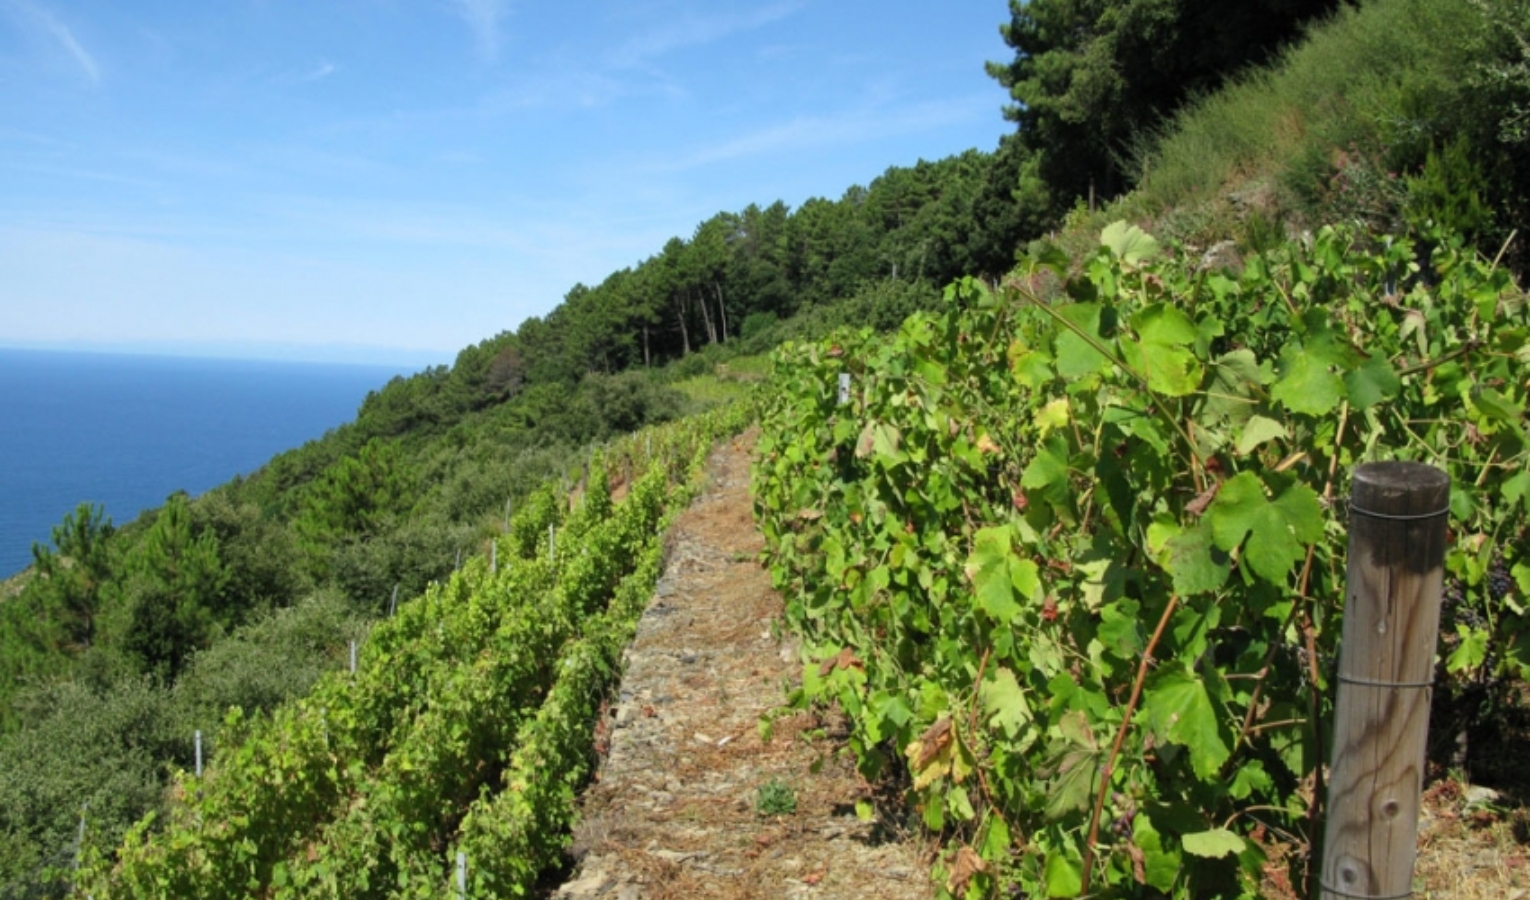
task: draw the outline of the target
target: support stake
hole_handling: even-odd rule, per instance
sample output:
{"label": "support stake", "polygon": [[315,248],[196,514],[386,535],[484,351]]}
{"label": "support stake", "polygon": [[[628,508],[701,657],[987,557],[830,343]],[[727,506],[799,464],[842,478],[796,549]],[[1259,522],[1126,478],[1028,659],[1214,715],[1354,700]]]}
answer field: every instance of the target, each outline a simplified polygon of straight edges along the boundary
{"label": "support stake", "polygon": [[1352,486],[1345,605],[1320,882],[1319,900],[1361,900],[1411,897],[1442,584],[1449,508],[1449,476],[1439,469],[1415,462],[1366,463],[1355,470]]}

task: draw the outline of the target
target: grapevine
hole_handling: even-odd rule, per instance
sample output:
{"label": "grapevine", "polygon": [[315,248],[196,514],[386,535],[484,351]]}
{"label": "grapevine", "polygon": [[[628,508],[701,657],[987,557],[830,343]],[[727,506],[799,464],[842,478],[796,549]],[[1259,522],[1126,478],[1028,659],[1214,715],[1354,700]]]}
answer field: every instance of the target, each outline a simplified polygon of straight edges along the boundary
{"label": "grapevine", "polygon": [[[619,676],[620,658],[662,566],[662,537],[668,522],[698,488],[699,471],[714,440],[739,431],[753,411],[742,404],[616,442],[593,461],[578,504],[546,487],[516,513],[494,573],[483,556],[470,559],[450,580],[399,606],[396,616],[376,624],[363,647],[357,672],[332,673],[306,698],[253,722],[231,713],[222,739],[228,746],[201,777],[178,773],[165,819],[150,816],[134,827],[114,854],[88,846],[75,893],[81,897],[438,896],[445,890],[458,847],[469,856],[476,897],[521,896],[542,870],[557,863],[572,819],[574,791],[591,769],[594,713]],[[630,482],[624,500],[613,503],[608,472],[619,468]],[[559,528],[556,560],[547,554],[547,525]],[[518,835],[504,846],[494,836]]]}
{"label": "grapevine", "polygon": [[[1530,329],[1524,296],[1503,272],[1446,239],[1422,265],[1410,240],[1373,240],[1337,227],[1251,258],[1239,276],[1202,269],[1133,226],[1107,228],[1096,253],[1076,264],[1043,247],[1000,287],[966,279],[948,289],[945,313],[913,315],[890,341],[856,330],[778,352],[755,465],[755,504],[773,574],[808,656],[799,702],[836,701],[854,721],[851,744],[867,777],[905,776],[924,823],[950,844],[940,860],[981,858],[983,866],[935,864],[947,894],[977,896],[1012,887],[1028,896],[1255,896],[1272,834],[1310,850],[1320,792],[1321,722],[1332,712],[1327,673],[1341,632],[1347,475],[1361,461],[1413,458],[1446,468],[1453,480],[1448,576],[1461,592],[1442,656],[1449,679],[1530,675],[1530,635],[1521,598],[1530,579],[1524,504],[1530,493],[1524,414]],[[849,404],[837,398],[840,373],[853,379]]]}

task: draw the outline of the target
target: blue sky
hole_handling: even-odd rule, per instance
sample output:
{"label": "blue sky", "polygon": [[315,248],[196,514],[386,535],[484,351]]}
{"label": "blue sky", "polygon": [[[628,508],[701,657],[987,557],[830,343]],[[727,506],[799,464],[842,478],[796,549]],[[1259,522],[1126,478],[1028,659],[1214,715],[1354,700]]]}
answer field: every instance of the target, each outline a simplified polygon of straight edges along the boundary
{"label": "blue sky", "polygon": [[596,283],[719,211],[840,194],[894,166],[994,145],[1007,128],[1000,114],[1005,92],[983,73],[984,60],[1009,58],[997,28],[1008,16],[1004,0],[764,0],[538,0],[0,0],[0,345],[407,363],[449,362],[457,350],[550,310],[575,282]]}

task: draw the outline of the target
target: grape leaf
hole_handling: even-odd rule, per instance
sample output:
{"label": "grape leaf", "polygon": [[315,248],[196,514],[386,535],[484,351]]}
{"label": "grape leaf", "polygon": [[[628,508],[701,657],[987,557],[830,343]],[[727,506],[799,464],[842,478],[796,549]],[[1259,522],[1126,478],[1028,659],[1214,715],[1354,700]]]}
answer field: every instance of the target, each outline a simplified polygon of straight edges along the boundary
{"label": "grape leaf", "polygon": [[1138,618],[1140,607],[1139,602],[1128,597],[1100,608],[1101,621],[1097,631],[1098,638],[1110,651],[1123,660],[1134,660],[1145,646]]}
{"label": "grape leaf", "polygon": [[1158,255],[1160,246],[1153,237],[1137,226],[1123,220],[1119,220],[1103,228],[1100,239],[1101,245],[1107,248],[1119,259],[1131,265],[1137,265]]}
{"label": "grape leaf", "polygon": [[974,548],[965,566],[965,573],[973,585],[978,606],[997,622],[1006,625],[1012,623],[1022,610],[1015,597],[1034,599],[1040,592],[1039,571],[1034,561],[1020,557],[1013,552],[1012,531],[1007,525],[982,529],[975,535]]}
{"label": "grape leaf", "polygon": [[984,682],[981,689],[982,702],[991,724],[1000,729],[1010,739],[1016,738],[1033,717],[1024,693],[1015,675],[1010,669],[1001,667],[995,671],[993,679]]}
{"label": "grape leaf", "polygon": [[1244,557],[1253,571],[1266,580],[1278,583],[1284,580],[1292,568],[1305,554],[1304,543],[1319,540],[1322,536],[1322,512],[1315,492],[1303,485],[1290,486],[1274,503],[1266,498],[1263,484],[1254,473],[1244,472],[1223,483],[1207,514],[1216,546],[1229,553],[1242,544],[1246,536],[1252,535],[1244,551]]}
{"label": "grape leaf", "polygon": [[1165,546],[1168,556],[1168,567],[1177,593],[1188,596],[1217,590],[1224,584],[1230,572],[1230,563],[1226,555],[1216,548],[1208,522],[1204,517],[1195,528],[1180,533],[1169,539]]}
{"label": "grape leaf", "polygon": [[1377,352],[1368,357],[1361,366],[1347,373],[1344,378],[1351,406],[1358,410],[1364,410],[1382,401],[1395,397],[1401,388],[1401,382],[1384,354]]}
{"label": "grape leaf", "polygon": [[1069,898],[1076,897],[1082,892],[1082,865],[1059,850],[1047,854],[1044,870],[1047,894],[1048,898]]}
{"label": "grape leaf", "polygon": [[1143,708],[1150,730],[1161,740],[1183,745],[1189,750],[1191,765],[1197,776],[1204,780],[1214,779],[1230,754],[1218,724],[1216,711],[1203,681],[1181,663],[1165,663],[1153,677],[1144,695]]}
{"label": "grape leaf", "polygon": [[1132,323],[1139,340],[1121,340],[1121,350],[1126,364],[1146,378],[1150,389],[1171,396],[1185,396],[1198,390],[1202,373],[1200,363],[1189,348],[1199,336],[1195,326],[1181,310],[1159,302],[1145,308],[1134,317]]}
{"label": "grape leaf", "polygon": [[[1055,365],[1059,376],[1069,380],[1074,380],[1097,371],[1107,363],[1107,358],[1072,330],[1059,324],[1055,340]],[[1100,336],[1101,326],[1101,308],[1097,303],[1077,303],[1058,307],[1056,313],[1088,335],[1106,343]]]}
{"label": "grape leaf", "polygon": [[1283,354],[1281,375],[1271,389],[1271,397],[1293,412],[1316,416],[1326,415],[1334,410],[1345,395],[1344,381],[1316,356],[1304,352],[1294,345],[1288,345],[1288,352]]}
{"label": "grape leaf", "polygon": [[1205,858],[1221,858],[1242,852],[1245,846],[1243,838],[1226,829],[1219,828],[1206,831],[1183,835],[1182,846],[1186,853]]}
{"label": "grape leaf", "polygon": [[1133,842],[1142,850],[1144,858],[1145,880],[1148,885],[1162,892],[1169,892],[1180,873],[1181,858],[1178,852],[1164,850],[1160,836],[1148,816],[1139,813],[1133,821]]}
{"label": "grape leaf", "polygon": [[1247,456],[1265,442],[1276,439],[1289,439],[1289,433],[1282,423],[1263,416],[1253,415],[1245,424],[1237,445],[1237,450],[1240,456]]}

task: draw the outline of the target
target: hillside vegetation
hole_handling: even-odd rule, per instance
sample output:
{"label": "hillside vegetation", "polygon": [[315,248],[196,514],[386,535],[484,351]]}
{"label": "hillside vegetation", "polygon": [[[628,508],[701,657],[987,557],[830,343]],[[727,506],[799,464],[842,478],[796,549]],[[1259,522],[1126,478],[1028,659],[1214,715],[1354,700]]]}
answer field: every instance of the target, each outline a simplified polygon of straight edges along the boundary
{"label": "hillside vegetation", "polygon": [[[912,776],[912,800],[948,849],[939,863],[945,891],[977,896],[1012,883],[1037,894],[1232,896],[1254,892],[1265,851],[1309,846],[1327,654],[1337,633],[1335,567],[1346,473],[1360,459],[1414,457],[1449,467],[1458,482],[1442,709],[1471,737],[1510,706],[1526,660],[1520,599],[1530,592],[1524,542],[1524,307],[1509,275],[1528,266],[1517,226],[1530,208],[1530,1],[1207,2],[1035,0],[1012,3],[1001,35],[1015,57],[991,65],[1018,129],[995,148],[892,169],[839,197],[720,213],[595,286],[575,285],[553,311],[461,351],[454,363],[380,386],[347,425],[199,498],[182,496],[120,528],[88,505],[66,516],[0,613],[0,897],[63,895],[82,856],[95,896],[439,893],[461,847],[506,868],[473,865],[477,896],[515,895],[558,850],[562,833],[523,825],[568,799],[584,766],[519,807],[510,773],[544,759],[521,738],[581,720],[610,676],[608,651],[626,627],[598,610],[641,602],[640,577],[608,608],[612,578],[572,607],[533,548],[577,484],[598,499],[602,461],[638,459],[628,434],[733,400],[780,343],[758,501],[792,619],[814,650],[804,699],[836,699],[856,717],[854,745],[867,775]],[[585,681],[558,681],[546,666],[502,680],[527,652],[505,635],[539,602],[543,664],[564,648]],[[625,528],[627,503],[573,514],[591,536]],[[189,776],[196,730],[211,749],[208,778]],[[843,370],[854,377],[855,402],[836,407],[832,381]],[[619,553],[627,572],[647,572],[651,547]],[[421,674],[419,683],[387,686],[388,665]],[[486,690],[502,708],[489,722],[474,717]],[[713,426],[694,420],[674,432],[700,442]],[[350,641],[364,647],[356,680],[347,671]]]}

